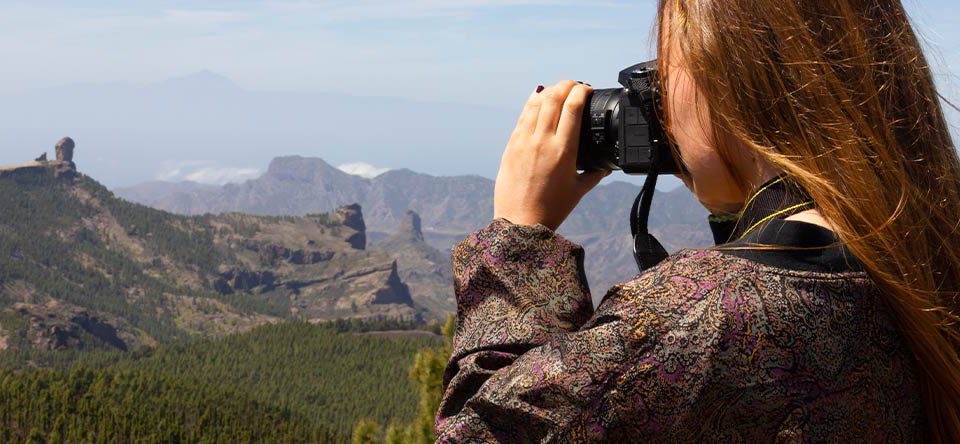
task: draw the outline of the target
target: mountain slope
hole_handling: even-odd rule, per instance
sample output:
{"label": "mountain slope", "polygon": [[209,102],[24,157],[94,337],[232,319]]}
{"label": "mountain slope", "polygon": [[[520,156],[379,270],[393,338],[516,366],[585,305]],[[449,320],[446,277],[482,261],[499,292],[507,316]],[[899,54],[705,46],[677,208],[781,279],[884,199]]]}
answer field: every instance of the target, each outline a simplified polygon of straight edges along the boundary
{"label": "mountain slope", "polygon": [[118,200],[107,189],[91,179],[55,162],[0,171],[0,349],[13,348],[63,349],[128,349],[144,344],[163,343],[190,336],[218,336],[288,319],[319,321],[343,317],[415,319],[415,309],[407,287],[400,279],[395,261],[383,252],[365,251],[365,234],[359,206],[341,207],[334,212],[300,217],[261,217],[232,214],[185,217]]}

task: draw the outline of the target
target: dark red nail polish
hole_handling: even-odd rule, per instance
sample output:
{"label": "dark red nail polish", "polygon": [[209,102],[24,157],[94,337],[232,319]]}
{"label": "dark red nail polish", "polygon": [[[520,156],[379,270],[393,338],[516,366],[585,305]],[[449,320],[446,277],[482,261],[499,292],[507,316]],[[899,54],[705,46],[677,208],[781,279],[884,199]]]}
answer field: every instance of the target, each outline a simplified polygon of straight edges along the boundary
{"label": "dark red nail polish", "polygon": [[585,83],[581,81],[577,81],[577,83],[582,84],[583,84]]}
{"label": "dark red nail polish", "polygon": [[543,85],[539,85],[536,89],[536,93],[538,93],[542,92],[545,88]]}

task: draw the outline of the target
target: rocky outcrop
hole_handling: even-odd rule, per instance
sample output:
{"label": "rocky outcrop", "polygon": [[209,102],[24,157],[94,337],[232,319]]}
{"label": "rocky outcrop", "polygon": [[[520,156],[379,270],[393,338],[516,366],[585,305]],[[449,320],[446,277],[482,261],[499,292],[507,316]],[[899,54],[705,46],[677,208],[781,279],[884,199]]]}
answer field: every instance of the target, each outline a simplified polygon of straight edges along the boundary
{"label": "rocky outcrop", "polygon": [[65,137],[60,139],[55,146],[57,161],[66,162],[73,162],[75,146],[75,142],[69,137]]}
{"label": "rocky outcrop", "polygon": [[[294,249],[271,243],[262,244],[251,241],[247,243],[247,249],[255,251],[259,254],[260,262],[264,264],[276,265],[282,262],[287,262],[294,265],[310,265],[328,261],[336,255],[336,251],[325,249]],[[317,243],[314,240],[307,244],[314,247]]]}
{"label": "rocky outcrop", "polygon": [[398,234],[408,237],[411,241],[424,241],[424,236],[422,230],[420,215],[416,212],[411,210],[407,210],[401,222],[401,225]]}
{"label": "rocky outcrop", "polygon": [[57,161],[49,161],[45,152],[31,162],[21,165],[5,167],[0,167],[0,178],[11,177],[26,177],[50,174],[57,178],[65,178],[69,179],[77,176],[76,167],[73,161],[73,157],[75,145],[74,141],[67,136],[56,143]]}
{"label": "rocky outcrop", "polygon": [[98,348],[110,348],[127,351],[127,343],[121,339],[116,327],[102,318],[92,314],[86,309],[55,301],[43,305],[19,303],[12,307],[13,314],[25,321],[25,326],[19,333],[20,338],[26,341],[28,347],[44,350],[85,349]]}
{"label": "rocky outcrop", "polygon": [[456,309],[453,290],[453,276],[450,256],[429,245],[425,240],[421,228],[421,218],[417,212],[408,209],[396,233],[371,248],[387,253],[399,263],[398,274],[400,279],[408,285],[414,302],[425,318],[441,321],[445,320],[447,315]]}
{"label": "rocky outcrop", "polygon": [[221,273],[219,278],[213,282],[214,289],[219,293],[228,295],[238,292],[248,292],[256,289],[262,292],[272,290],[277,280],[276,275],[270,271],[250,271],[233,268]]}
{"label": "rocky outcrop", "polygon": [[352,204],[338,208],[335,212],[336,216],[341,224],[357,231],[357,233],[347,238],[348,243],[356,249],[363,250],[366,248],[366,228],[362,214],[361,206],[358,204]]}
{"label": "rocky outcrop", "polygon": [[71,179],[77,177],[77,173],[74,164],[66,162],[44,162],[37,161],[19,166],[5,167],[0,167],[0,179],[5,178],[25,178],[43,176],[52,176],[59,179]]}
{"label": "rocky outcrop", "polygon": [[398,272],[397,261],[394,260],[391,265],[390,273],[383,287],[379,289],[375,292],[374,304],[398,304],[413,305],[409,288],[405,283],[403,283]]}

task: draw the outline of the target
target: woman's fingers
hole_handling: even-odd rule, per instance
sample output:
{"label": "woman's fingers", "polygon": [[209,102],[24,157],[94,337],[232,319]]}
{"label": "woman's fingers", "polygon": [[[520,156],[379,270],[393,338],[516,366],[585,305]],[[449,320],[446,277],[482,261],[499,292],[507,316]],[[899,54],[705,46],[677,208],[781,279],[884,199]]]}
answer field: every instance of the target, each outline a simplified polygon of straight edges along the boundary
{"label": "woman's fingers", "polygon": [[578,175],[575,166],[576,151],[579,145],[579,117],[589,94],[589,87],[570,81],[565,81],[542,91],[535,91],[528,100],[518,120],[516,128],[503,154],[494,189],[494,218],[502,217],[514,223],[529,225],[540,223],[554,230],[558,227],[586,193],[600,182],[607,173],[600,171]]}
{"label": "woman's fingers", "polygon": [[529,134],[535,130],[541,106],[543,86],[539,86],[531,94],[524,106],[518,119],[515,131],[523,131]]}
{"label": "woman's fingers", "polygon": [[582,122],[583,110],[586,105],[593,88],[583,84],[577,84],[572,88],[563,105],[557,128],[556,134],[562,138],[573,140],[579,138]]}
{"label": "woman's fingers", "polygon": [[542,101],[535,131],[539,134],[549,134],[551,135],[556,133],[564,103],[571,91],[579,83],[569,80],[564,80],[553,86],[548,88],[541,93]]}

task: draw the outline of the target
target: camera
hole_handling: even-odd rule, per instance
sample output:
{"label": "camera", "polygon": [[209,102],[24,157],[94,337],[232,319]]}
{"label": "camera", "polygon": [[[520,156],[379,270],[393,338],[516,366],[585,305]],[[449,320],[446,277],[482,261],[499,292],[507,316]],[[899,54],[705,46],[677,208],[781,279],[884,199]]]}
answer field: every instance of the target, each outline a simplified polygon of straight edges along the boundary
{"label": "camera", "polygon": [[660,119],[661,92],[656,60],[630,66],[619,73],[619,82],[624,88],[594,90],[589,103],[584,109],[577,163],[578,170],[621,170],[628,174],[647,174],[653,171],[659,174],[679,173],[680,166],[674,156]]}

